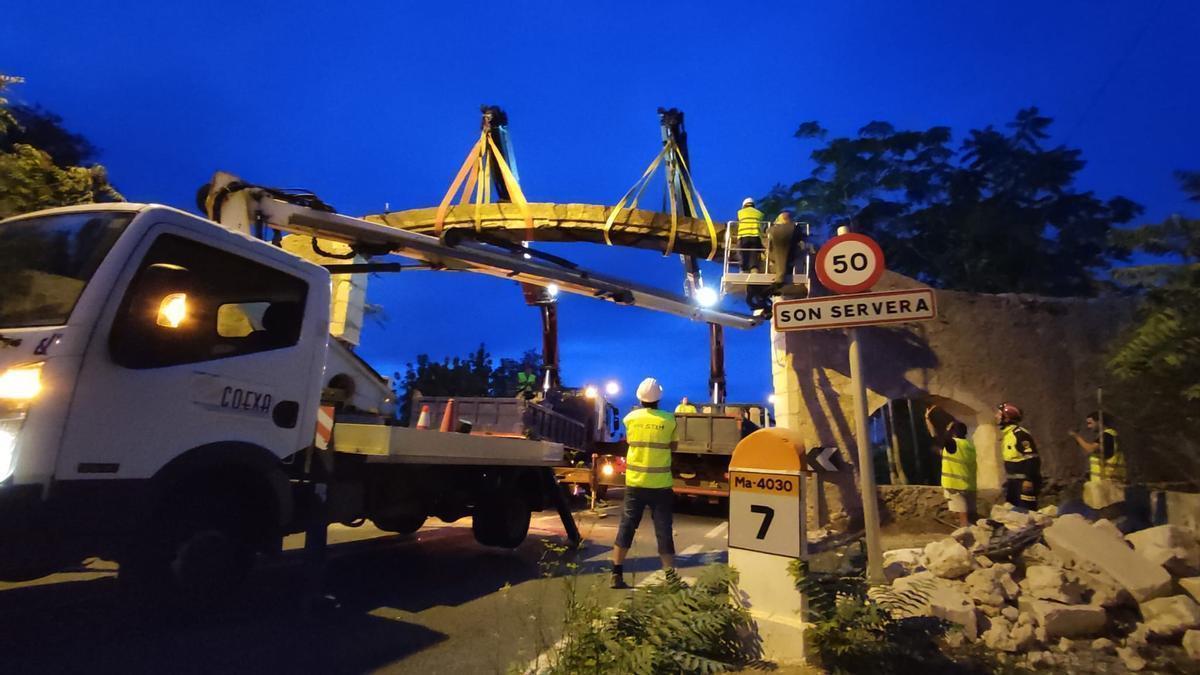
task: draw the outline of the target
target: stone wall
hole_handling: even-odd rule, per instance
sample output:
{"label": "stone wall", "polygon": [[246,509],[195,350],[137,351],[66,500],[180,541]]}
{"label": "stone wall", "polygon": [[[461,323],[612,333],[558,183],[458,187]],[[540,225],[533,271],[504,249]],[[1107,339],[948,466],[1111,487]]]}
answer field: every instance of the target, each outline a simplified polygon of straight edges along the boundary
{"label": "stone wall", "polygon": [[[1104,346],[1132,316],[1132,304],[1122,299],[1058,299],[1019,295],[990,295],[937,290],[938,319],[924,323],[859,329],[871,412],[895,398],[924,398],[941,405],[967,424],[978,451],[979,485],[982,490],[999,490],[1004,475],[993,411],[999,401],[1012,401],[1025,411],[1024,424],[1038,440],[1045,476],[1062,481],[1086,473],[1086,459],[1065,431],[1081,428],[1085,414],[1096,408],[1096,387],[1100,379]],[[799,430],[812,445],[837,445],[855,459],[853,404],[848,361],[848,342],[843,330],[772,333],[773,370],[777,412],[781,425]],[[874,290],[902,289],[921,285],[908,278],[888,273]]]}

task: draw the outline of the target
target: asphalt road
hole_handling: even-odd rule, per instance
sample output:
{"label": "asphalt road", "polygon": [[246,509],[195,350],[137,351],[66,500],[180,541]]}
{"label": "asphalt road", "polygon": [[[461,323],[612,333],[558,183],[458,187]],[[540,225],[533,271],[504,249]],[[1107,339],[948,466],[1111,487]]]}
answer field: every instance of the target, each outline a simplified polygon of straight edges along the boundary
{"label": "asphalt road", "polygon": [[[133,597],[117,588],[113,564],[97,560],[78,570],[23,584],[0,584],[0,672],[157,673],[270,672],[505,673],[511,664],[529,664],[558,640],[567,582],[575,572],[578,588],[616,604],[623,592],[607,590],[608,559],[619,518],[619,502],[611,504],[602,518],[581,511],[576,516],[587,545],[574,555],[558,552],[566,542],[561,523],[552,511],[536,514],[526,543],[513,551],[484,548],[473,541],[469,518],[451,525],[433,521],[413,536],[393,536],[366,525],[355,529],[338,525],[330,528],[331,556],[325,590],[337,598],[340,606],[314,617],[301,610],[305,579],[299,551],[301,536],[287,541],[290,551],[257,571],[239,594],[223,607],[197,614],[165,610],[149,599]],[[686,578],[691,568],[727,560],[725,512],[718,508],[701,505],[683,508],[676,516],[677,563]],[[629,583],[644,583],[659,566],[652,528],[647,513],[626,566]]]}

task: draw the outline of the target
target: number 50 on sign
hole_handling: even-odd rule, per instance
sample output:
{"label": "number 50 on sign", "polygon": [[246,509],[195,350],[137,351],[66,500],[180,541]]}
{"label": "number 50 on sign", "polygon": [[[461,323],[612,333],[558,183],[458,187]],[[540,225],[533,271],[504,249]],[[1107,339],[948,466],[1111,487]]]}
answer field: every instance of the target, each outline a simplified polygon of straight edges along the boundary
{"label": "number 50 on sign", "polygon": [[794,558],[801,557],[801,493],[803,476],[796,474],[783,474],[735,471],[730,474],[730,509],[729,546]]}

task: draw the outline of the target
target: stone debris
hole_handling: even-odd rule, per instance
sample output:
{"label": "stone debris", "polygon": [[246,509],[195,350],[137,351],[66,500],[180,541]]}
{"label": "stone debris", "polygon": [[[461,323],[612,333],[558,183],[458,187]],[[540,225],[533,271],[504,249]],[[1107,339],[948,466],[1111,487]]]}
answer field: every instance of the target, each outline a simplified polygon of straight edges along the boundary
{"label": "stone debris", "polygon": [[903,576],[907,576],[923,569],[922,562],[924,549],[918,548],[907,548],[886,551],[883,556],[883,569],[885,577],[890,583]]}
{"label": "stone debris", "polygon": [[1111,577],[1140,602],[1168,594],[1172,586],[1171,576],[1162,566],[1149,561],[1134,550],[1096,530],[1081,515],[1069,514],[1059,518],[1044,531],[1044,538],[1052,550],[1067,562],[1087,561],[1094,564]]}
{"label": "stone debris", "polygon": [[1177,576],[1189,576],[1200,574],[1200,545],[1191,532],[1177,525],[1163,525],[1128,534],[1125,539],[1148,560],[1166,567],[1168,571]]}
{"label": "stone debris", "polygon": [[1184,635],[1182,642],[1182,646],[1189,657],[1194,660],[1200,660],[1200,630],[1188,630]]}
{"label": "stone debris", "polygon": [[1065,571],[1061,568],[1047,565],[1034,565],[1026,568],[1026,578],[1019,584],[1022,592],[1036,599],[1052,600],[1069,604],[1077,604],[1082,602],[1083,588],[1076,584],[1068,582]]}
{"label": "stone debris", "polygon": [[1073,605],[1041,600],[1037,600],[1032,603],[1032,612],[1040,625],[1046,629],[1047,636],[1051,638],[1069,637],[1074,638],[1091,637],[1103,631],[1107,621],[1107,615],[1104,608],[1096,605]]}
{"label": "stone debris", "polygon": [[1200,628],[1200,606],[1188,596],[1178,595],[1169,597],[1158,598],[1141,603],[1140,607],[1143,619],[1143,624],[1152,637],[1167,638],[1178,637],[1188,630]]}
{"label": "stone debris", "polygon": [[928,598],[923,606],[909,610],[908,615],[938,617],[962,627],[953,636],[955,643],[978,641],[988,648],[1009,655],[1003,658],[1042,672],[1107,672],[1155,670],[1174,659],[1200,659],[1200,542],[1190,530],[1177,526],[1162,526],[1125,535],[1108,519],[1091,523],[1078,514],[1059,515],[1055,506],[1031,514],[1002,504],[994,507],[989,517],[920,548],[900,549],[884,553],[885,574],[897,592],[914,591]]}
{"label": "stone debris", "polygon": [[940,577],[948,579],[956,579],[967,575],[972,569],[972,557],[966,547],[951,537],[940,541],[930,542],[923,551],[928,559],[927,567],[931,572]]}
{"label": "stone debris", "polygon": [[1189,578],[1183,578],[1178,580],[1180,587],[1197,602],[1200,602],[1200,577],[1191,577]]}

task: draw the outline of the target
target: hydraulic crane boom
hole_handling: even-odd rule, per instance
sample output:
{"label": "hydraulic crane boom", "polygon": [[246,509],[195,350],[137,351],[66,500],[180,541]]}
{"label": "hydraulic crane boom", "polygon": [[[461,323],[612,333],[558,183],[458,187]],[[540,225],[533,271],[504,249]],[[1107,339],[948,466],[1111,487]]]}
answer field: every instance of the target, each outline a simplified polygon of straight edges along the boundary
{"label": "hydraulic crane boom", "polygon": [[475,242],[462,242],[453,246],[440,242],[437,238],[331,212],[316,205],[293,204],[283,192],[248,184],[227,173],[219,172],[203,197],[208,217],[227,228],[253,236],[262,236],[266,228],[347,244],[362,256],[393,254],[420,261],[435,270],[475,272],[509,280],[544,286],[555,284],[561,291],[588,296],[730,327],[751,328],[760,321],[757,317],[702,308],[682,296],[648,286],[582,269],[566,261],[549,256],[528,258],[521,252]]}

